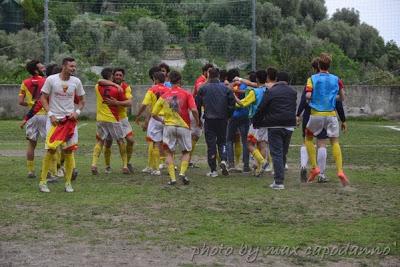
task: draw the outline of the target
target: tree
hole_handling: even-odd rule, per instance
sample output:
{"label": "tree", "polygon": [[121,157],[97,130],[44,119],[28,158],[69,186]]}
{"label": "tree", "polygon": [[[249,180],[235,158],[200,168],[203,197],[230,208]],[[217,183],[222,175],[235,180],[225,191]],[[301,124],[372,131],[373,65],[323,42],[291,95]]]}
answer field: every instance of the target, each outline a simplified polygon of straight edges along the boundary
{"label": "tree", "polygon": [[44,16],[44,10],[43,1],[31,0],[25,0],[21,2],[21,3],[24,13],[24,21],[25,27],[30,28],[38,26],[43,20]]}
{"label": "tree", "polygon": [[257,1],[256,16],[257,16],[256,23],[257,34],[271,36],[271,32],[281,24],[282,17],[281,16],[281,9],[278,7],[269,2],[262,3],[258,2]]}
{"label": "tree", "polygon": [[49,18],[55,22],[57,29],[58,32],[62,41],[67,41],[67,32],[71,25],[71,23],[75,18],[78,14],[78,12],[77,7],[72,3],[69,2],[65,3],[52,3],[50,8],[51,12],[49,12]]}
{"label": "tree", "polygon": [[9,37],[11,42],[14,47],[15,51],[13,57],[18,58],[22,60],[31,59],[38,59],[43,60],[43,33],[38,33],[31,30],[23,29],[18,32],[14,34],[10,34]]}
{"label": "tree", "polygon": [[144,41],[143,40],[143,35],[141,31],[131,32],[125,27],[118,27],[112,31],[111,35],[107,42],[110,49],[116,51],[119,49],[128,51],[130,55],[134,57],[138,57],[143,50]]}
{"label": "tree", "polygon": [[347,23],[352,26],[357,26],[360,24],[359,11],[354,9],[355,8],[342,8],[341,10],[337,9],[335,13],[332,16],[332,20],[337,21],[343,21]]}
{"label": "tree", "polygon": [[388,58],[388,64],[387,66],[389,71],[396,71],[398,75],[400,68],[400,50],[396,43],[394,41],[390,41],[386,44],[385,49],[385,51]]}
{"label": "tree", "polygon": [[277,6],[281,9],[281,13],[283,17],[287,17],[291,16],[296,18],[299,14],[299,10],[300,0],[268,0],[268,2],[272,2],[275,6]]}
{"label": "tree", "polygon": [[379,36],[378,31],[373,27],[367,24],[363,23],[359,26],[360,34],[360,40],[361,38],[360,46],[357,52],[357,59],[363,62],[368,62],[376,63],[377,61],[384,53],[385,46],[383,38]]}
{"label": "tree", "polygon": [[152,13],[151,11],[145,8],[127,8],[129,9],[125,9],[120,13],[118,14],[117,19],[120,25],[128,27],[131,25],[135,25],[140,18],[145,17],[151,17]]}
{"label": "tree", "polygon": [[305,17],[310,16],[313,20],[315,22],[321,21],[327,17],[327,9],[325,6],[325,1],[323,0],[302,0],[300,4],[300,13],[305,19]]}
{"label": "tree", "polygon": [[137,25],[137,30],[142,32],[144,47],[145,51],[146,50],[152,51],[160,55],[164,50],[164,46],[169,42],[169,37],[170,35],[167,29],[167,25],[163,21],[147,17],[143,17],[138,20]]}
{"label": "tree", "polygon": [[199,75],[200,72],[201,74],[201,69],[204,64],[199,60],[192,59],[188,59],[186,63],[182,72],[182,75],[184,79],[185,84],[194,84],[194,83],[196,79]]}

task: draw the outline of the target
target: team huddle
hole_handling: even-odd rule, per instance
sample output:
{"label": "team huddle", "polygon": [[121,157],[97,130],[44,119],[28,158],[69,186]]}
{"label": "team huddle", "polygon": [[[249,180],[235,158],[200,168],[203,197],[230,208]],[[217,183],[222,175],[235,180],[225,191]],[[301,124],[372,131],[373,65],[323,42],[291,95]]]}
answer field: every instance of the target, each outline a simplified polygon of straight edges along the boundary
{"label": "team huddle", "polygon": [[[204,132],[207,149],[207,161],[210,171],[205,175],[212,177],[234,173],[262,176],[264,172],[272,172],[274,180],[270,187],[277,190],[284,189],[285,170],[287,166],[286,159],[292,134],[303,116],[302,125],[304,144],[301,148],[300,182],[326,182],[326,141],[330,139],[338,176],[343,186],[350,184],[343,171],[339,135],[340,128],[346,131],[345,115],[343,110],[344,90],[343,82],[336,76],[328,72],[332,58],[327,54],[323,53],[311,63],[315,73],[307,81],[300,104],[297,108],[297,92],[289,86],[289,74],[272,68],[248,73],[248,77],[241,78],[238,69],[220,70],[211,64],[204,65],[191,93],[182,88],[182,76],[178,71],[170,71],[169,65],[163,63],[150,69],[149,76],[154,83],[147,91],[134,121],[145,130],[148,148],[147,165],[141,172],[159,176],[165,168],[169,177],[168,186],[177,185],[177,177],[185,186],[190,183],[187,173],[188,167],[197,167],[192,158],[198,141]],[[31,77],[23,81],[19,95],[19,105],[30,107],[20,126],[26,126],[26,137],[28,141],[27,158],[28,178],[35,178],[34,161],[34,152],[38,138],[45,138],[45,153],[42,163],[39,186],[40,192],[50,192],[48,185],[64,175],[65,181],[65,192],[73,193],[72,182],[77,176],[74,153],[78,146],[78,118],[85,105],[85,93],[81,81],[73,75],[76,69],[76,61],[71,57],[63,59],[61,67],[52,64],[46,69],[39,61],[33,60],[26,65]],[[99,175],[98,160],[104,150],[105,173],[111,173],[111,148],[113,141],[117,143],[122,164],[122,174],[135,173],[131,160],[134,148],[134,137],[127,110],[132,104],[132,88],[124,81],[125,71],[121,68],[104,68],[95,87],[96,103],[96,141],[93,151],[91,170],[92,175]],[[181,151],[180,166],[175,166],[175,151]],[[317,138],[317,151],[314,145],[313,138]],[[307,171],[308,159],[312,170]],[[337,114],[342,122],[340,127]]]}

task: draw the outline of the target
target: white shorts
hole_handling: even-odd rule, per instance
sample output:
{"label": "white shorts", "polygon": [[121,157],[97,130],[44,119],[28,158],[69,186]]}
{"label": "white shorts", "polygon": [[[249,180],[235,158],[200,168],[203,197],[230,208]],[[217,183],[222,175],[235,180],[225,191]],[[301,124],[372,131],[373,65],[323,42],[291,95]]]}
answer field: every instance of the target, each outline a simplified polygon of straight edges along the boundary
{"label": "white shorts", "polygon": [[182,127],[172,126],[166,126],[164,127],[163,138],[163,144],[167,146],[171,151],[175,151],[177,143],[178,144],[179,144],[182,149],[182,151],[191,151],[192,149],[192,144],[191,133],[190,129]]}
{"label": "white shorts", "polygon": [[40,138],[45,139],[46,137],[46,127],[47,115],[36,115],[27,121],[26,126],[26,138],[29,140],[36,141]]}
{"label": "white shorts", "polygon": [[[65,143],[61,146],[61,149],[67,150],[77,145],[78,145],[78,129],[76,125],[75,127],[73,136]],[[46,140],[48,136],[52,126],[51,122],[49,117],[47,117],[46,124]],[[47,143],[45,143],[45,149],[49,149],[47,145]]]}
{"label": "white shorts", "polygon": [[124,133],[123,128],[121,122],[105,122],[99,121],[96,123],[97,129],[96,136],[101,140],[111,139],[114,140],[119,140],[124,138]]}
{"label": "white shorts", "polygon": [[164,126],[161,122],[154,119],[155,118],[150,118],[149,123],[147,129],[147,137],[153,141],[154,142],[161,142],[163,139],[163,132]]}
{"label": "white shorts", "polygon": [[130,136],[133,135],[133,130],[131,124],[129,122],[128,118],[125,118],[120,121],[121,122],[124,135],[124,137]]}
{"label": "white shorts", "polygon": [[251,124],[249,129],[248,136],[248,140],[250,141],[255,139],[258,142],[268,142],[268,128],[264,127],[261,127],[257,129],[254,128],[252,124]]}
{"label": "white shorts", "polygon": [[[198,127],[195,120],[190,112],[190,121],[191,135],[198,137],[198,138],[201,137],[203,131],[202,128]],[[203,123],[204,126],[204,119],[201,119]]]}
{"label": "white shorts", "polygon": [[321,133],[322,129],[326,129],[327,135],[329,137],[339,137],[339,124],[338,120],[336,116],[319,116],[311,115],[306,127],[308,130],[312,132],[314,136],[316,136]]}

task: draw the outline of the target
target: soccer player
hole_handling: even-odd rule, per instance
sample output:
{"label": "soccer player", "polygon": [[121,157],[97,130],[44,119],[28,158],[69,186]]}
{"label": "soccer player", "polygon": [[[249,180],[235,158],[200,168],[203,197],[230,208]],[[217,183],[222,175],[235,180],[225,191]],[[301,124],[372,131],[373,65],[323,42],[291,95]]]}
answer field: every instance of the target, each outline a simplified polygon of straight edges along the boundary
{"label": "soccer player", "polygon": [[[122,172],[125,174],[129,174],[130,172],[127,166],[127,156],[126,145],[124,141],[125,134],[119,114],[118,106],[114,105],[109,105],[107,100],[109,99],[117,101],[126,101],[125,92],[119,91],[117,87],[111,86],[104,86],[97,84],[95,88],[96,96],[96,122],[97,130],[96,137],[97,141],[94,148],[91,169],[93,175],[98,175],[97,162],[105,142],[107,138],[115,139],[118,144],[123,164]],[[104,68],[101,73],[103,79],[112,80],[113,72],[112,68]]]}
{"label": "soccer player", "polygon": [[[132,106],[132,90],[129,84],[124,81],[125,71],[123,68],[115,68],[113,71],[113,82],[119,85],[122,89],[125,99],[126,100],[120,101],[114,98],[106,98],[104,101],[107,105],[112,106],[117,106],[118,108],[119,118],[124,132],[124,136],[126,141],[127,161],[128,162],[127,166],[130,173],[134,173],[134,168],[130,162],[133,152],[134,139],[134,135],[132,127],[129,122],[127,112],[127,108]],[[110,164],[111,162],[111,154],[112,138],[108,138],[105,143],[104,155],[105,159],[106,169],[106,173],[111,173],[111,168]]]}
{"label": "soccer player", "polygon": [[[325,129],[323,129],[320,134],[317,135],[317,164],[320,168],[320,172],[317,181],[321,183],[329,181],[325,173],[327,156],[326,145],[328,137]],[[306,100],[306,91],[307,87],[305,86],[296,114],[297,124],[299,124],[301,115],[302,115],[302,126],[303,142],[305,141],[306,131],[306,126],[308,122],[310,117],[311,109]],[[303,143],[300,150],[300,182],[307,182],[307,170],[308,156],[307,149]],[[344,132],[347,129],[345,112],[344,111],[342,102],[336,99],[336,112],[340,119],[341,123],[341,128]],[[314,58],[311,64],[314,73],[319,73],[318,62],[319,58]],[[339,79],[339,91],[343,86],[343,82]]]}
{"label": "soccer player", "polygon": [[169,81],[169,77],[170,69],[169,65],[163,62],[164,63],[159,64],[160,71],[164,74],[165,78],[165,80],[164,85],[169,88],[173,87],[172,86],[171,82]]}
{"label": "soccer player", "polygon": [[[54,153],[59,145],[63,148],[65,156],[65,191],[69,193],[74,192],[71,183],[73,168],[75,160],[72,151],[76,150],[78,142],[77,120],[81,111],[85,105],[85,93],[81,81],[73,75],[76,69],[76,63],[74,58],[68,57],[63,59],[62,64],[62,69],[61,73],[49,76],[42,88],[42,94],[40,100],[44,108],[47,112],[48,117],[46,125],[47,132],[46,143],[46,153],[43,159],[39,188],[40,192],[50,192],[47,183],[47,175]],[[79,99],[78,107],[75,111],[74,99],[76,95]]]}
{"label": "soccer player", "polygon": [[[30,73],[31,77],[27,78],[22,82],[18,97],[19,105],[28,107],[31,109],[34,105],[36,101],[40,98],[41,92],[42,87],[45,82],[44,73],[45,69],[44,65],[37,60],[32,60],[26,64],[26,70]],[[34,167],[34,153],[39,137],[45,138],[46,134],[46,119],[47,121],[46,111],[41,107],[31,118],[29,121],[25,119],[26,125],[26,139],[28,140],[28,144],[26,156],[27,158],[28,178],[36,178]],[[23,122],[21,129],[25,124]]]}
{"label": "soccer player", "polygon": [[312,167],[307,182],[312,182],[320,173],[320,169],[317,165],[316,152],[313,142],[313,137],[318,135],[324,128],[331,142],[335,162],[337,170],[337,174],[343,186],[347,186],[349,181],[343,170],[341,149],[339,143],[339,123],[335,111],[335,107],[337,96],[342,102],[344,99],[344,88],[340,89],[338,77],[329,73],[329,68],[332,60],[330,55],[326,53],[321,53],[319,60],[319,65],[320,73],[314,74],[307,80],[306,98],[310,101],[311,113],[306,129],[306,139],[305,143]]}
{"label": "soccer player", "polygon": [[[154,119],[155,118],[150,118],[148,123],[147,130],[147,139],[149,143],[148,158],[148,166],[142,172],[149,172],[150,174],[159,176],[161,173],[159,169],[160,157],[160,152],[162,143],[162,139],[164,126],[161,122]],[[156,69],[152,68],[149,73],[153,81],[154,85],[148,89],[137,114],[135,119],[138,121],[142,113],[148,108],[152,110],[155,104],[160,97],[170,89],[164,85],[165,79],[164,73]],[[164,115],[162,111],[157,115],[162,118]]]}
{"label": "soccer player", "polygon": [[[185,185],[189,184],[189,180],[186,176],[186,172],[188,167],[190,154],[189,154],[192,148],[190,128],[189,110],[192,114],[198,126],[199,124],[199,116],[193,96],[189,93],[180,87],[181,81],[181,74],[176,71],[171,71],[169,75],[169,79],[172,84],[172,88],[161,96],[157,101],[152,111],[152,117],[164,124],[163,139],[162,139],[165,147],[165,151],[167,155],[166,160],[168,164],[168,171],[170,178],[168,185],[176,185],[176,181],[174,161],[174,153],[178,143],[181,147],[182,155],[179,176],[183,183]],[[164,115],[162,119],[159,115],[162,111]]]}

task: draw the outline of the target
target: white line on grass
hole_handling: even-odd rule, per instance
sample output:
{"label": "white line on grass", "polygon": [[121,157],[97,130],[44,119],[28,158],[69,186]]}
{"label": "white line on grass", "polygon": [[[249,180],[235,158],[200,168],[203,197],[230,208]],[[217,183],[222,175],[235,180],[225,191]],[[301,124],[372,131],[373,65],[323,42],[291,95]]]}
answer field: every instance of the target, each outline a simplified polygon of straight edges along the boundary
{"label": "white line on grass", "polygon": [[400,127],[398,126],[381,126],[383,127],[391,129],[396,131],[400,131]]}

